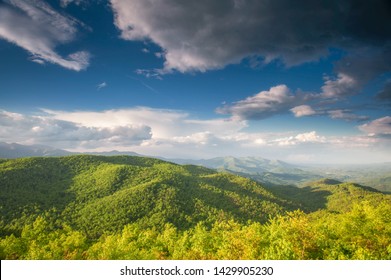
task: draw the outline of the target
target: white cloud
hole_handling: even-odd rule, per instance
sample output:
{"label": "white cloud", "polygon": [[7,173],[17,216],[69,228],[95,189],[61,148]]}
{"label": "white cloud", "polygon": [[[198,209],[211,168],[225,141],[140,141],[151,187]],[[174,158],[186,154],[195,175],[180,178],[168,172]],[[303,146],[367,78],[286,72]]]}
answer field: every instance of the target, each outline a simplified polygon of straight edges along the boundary
{"label": "white cloud", "polygon": [[[390,155],[389,147],[390,143],[388,137],[373,137],[364,135],[342,136],[324,136],[315,131],[304,132],[296,131],[281,132],[255,131],[250,132],[251,128],[247,122],[235,118],[227,119],[220,119],[198,120],[183,112],[178,111],[140,107],[118,110],[79,112],[53,111],[47,110],[32,115],[28,115],[0,110],[0,141],[27,144],[44,144],[55,147],[77,151],[92,151],[123,150],[132,151],[147,155],[162,156],[170,158],[211,158],[217,156],[261,156],[267,158],[286,160],[293,159],[310,159],[314,162],[359,161],[365,162],[369,160],[373,161],[384,160]],[[383,135],[391,133],[389,124],[391,117],[385,117],[363,126],[359,129],[370,134],[377,133]],[[345,158],[340,155],[351,155]]]}
{"label": "white cloud", "polygon": [[390,115],[385,117],[374,120],[373,121],[359,126],[359,129],[364,132],[371,136],[390,136],[391,134],[391,119]]}
{"label": "white cloud", "polygon": [[80,111],[72,112],[44,110],[46,113],[50,114],[53,119],[62,120],[78,123],[84,126],[91,127],[103,127],[122,126],[130,124],[134,124],[138,125],[149,124],[153,126],[153,138],[168,138],[176,135],[182,131],[182,129],[179,125],[188,115],[182,112],[171,110],[163,110],[140,107],[136,107],[138,108],[115,110],[110,110],[98,112],[92,111]]}
{"label": "white cloud", "polygon": [[294,113],[295,117],[311,116],[312,115],[316,114],[316,110],[315,112],[311,107],[312,106],[304,105],[299,105],[301,106],[297,106],[289,110],[293,113]]}
{"label": "white cloud", "polygon": [[129,124],[146,125],[152,128],[153,139],[171,139],[174,137],[185,137],[196,133],[209,131],[214,134],[229,134],[248,126],[244,121],[229,119],[198,120],[190,118],[188,114],[184,112],[172,110],[158,109],[143,107],[137,107],[128,109],[114,110],[110,110],[98,112],[80,111],[82,112],[68,112],[43,110],[55,119],[79,123],[84,126],[90,127],[104,127],[121,126]]}
{"label": "white cloud", "polygon": [[359,85],[357,81],[352,77],[348,75],[343,73],[339,73],[337,78],[335,79],[326,78],[324,86],[322,86],[322,96],[326,98],[336,98],[345,97],[351,95],[356,94],[358,89],[359,89]]}
{"label": "white cloud", "polygon": [[105,82],[103,82],[97,85],[97,90],[101,90],[103,88],[107,87],[107,83]]}
{"label": "white cloud", "polygon": [[6,0],[7,5],[0,6],[0,38],[4,39],[19,46],[27,51],[31,54],[31,61],[41,64],[47,62],[59,65],[70,70],[80,71],[88,67],[90,55],[85,51],[79,51],[70,54],[64,58],[55,51],[55,47],[60,44],[68,43],[74,40],[76,36],[78,26],[82,24],[72,17],[63,15],[57,12],[45,2],[38,0],[30,0],[26,1],[16,0]]}
{"label": "white cloud", "polygon": [[59,148],[74,148],[79,147],[94,148],[106,145],[120,145],[127,146],[134,145],[143,141],[151,138],[151,130],[148,126],[128,124],[121,126],[104,127],[88,126],[84,126],[79,123],[61,120],[57,120],[49,116],[37,115],[30,116],[4,111],[0,111],[0,141],[11,142],[16,142],[34,144],[44,144],[53,145]]}
{"label": "white cloud", "polygon": [[208,131],[204,132],[200,132],[196,133],[186,136],[173,137],[173,142],[182,143],[194,144],[199,145],[205,145],[207,144],[214,138],[212,134]]}
{"label": "white cloud", "polygon": [[255,95],[234,103],[235,104],[225,106],[217,109],[216,111],[221,114],[229,114],[240,119],[247,120],[260,120],[271,116],[288,112],[289,109],[302,102],[306,97],[299,94],[293,95],[290,90],[286,85],[279,85],[270,88],[268,91],[262,91]]}
{"label": "white cloud", "polygon": [[288,146],[297,145],[303,143],[324,143],[326,142],[326,138],[317,134],[315,130],[310,132],[298,134],[296,136],[292,136],[281,138],[272,141],[278,145],[283,146]]}

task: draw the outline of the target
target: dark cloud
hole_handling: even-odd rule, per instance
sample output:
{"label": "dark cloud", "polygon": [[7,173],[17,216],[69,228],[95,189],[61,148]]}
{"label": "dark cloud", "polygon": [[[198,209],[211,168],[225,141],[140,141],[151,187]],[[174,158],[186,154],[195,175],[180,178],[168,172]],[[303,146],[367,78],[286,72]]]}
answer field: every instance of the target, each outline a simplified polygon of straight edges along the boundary
{"label": "dark cloud", "polygon": [[221,68],[230,63],[238,63],[244,58],[251,56],[263,57],[264,63],[280,58],[287,66],[315,60],[327,55],[329,47],[335,47],[350,50],[365,48],[382,48],[391,42],[391,1],[384,0],[364,1],[358,0],[302,1],[298,2],[289,0],[270,1],[248,0],[214,1],[201,0],[193,1],[165,0],[110,0],[115,16],[115,24],[120,29],[122,38],[129,40],[151,40],[164,49],[165,71],[177,70],[181,72],[202,71]]}
{"label": "dark cloud", "polygon": [[363,116],[357,115],[351,112],[351,110],[345,109],[339,109],[335,110],[331,110],[326,113],[333,119],[342,119],[346,121],[366,121],[370,118],[367,116]]}
{"label": "dark cloud", "polygon": [[345,57],[336,63],[335,70],[338,74],[336,79],[327,78],[325,84],[322,89],[324,97],[340,98],[356,94],[360,91],[363,86],[373,79],[384,73],[391,71],[391,43],[381,48],[377,47],[368,48],[353,50]]}
{"label": "dark cloud", "polygon": [[378,93],[376,97],[378,101],[391,106],[391,80],[389,80],[385,85],[383,89]]}

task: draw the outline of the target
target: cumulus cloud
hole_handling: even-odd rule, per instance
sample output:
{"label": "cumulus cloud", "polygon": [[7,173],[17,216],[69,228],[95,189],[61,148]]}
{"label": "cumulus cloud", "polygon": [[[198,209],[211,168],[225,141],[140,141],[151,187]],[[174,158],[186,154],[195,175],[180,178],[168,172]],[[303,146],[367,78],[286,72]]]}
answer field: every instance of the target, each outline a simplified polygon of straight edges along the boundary
{"label": "cumulus cloud", "polygon": [[290,90],[286,85],[279,85],[270,88],[268,91],[262,91],[255,95],[239,101],[231,105],[227,105],[223,107],[217,108],[217,112],[221,114],[230,114],[234,117],[245,120],[260,120],[275,115],[287,112],[291,108],[303,102],[306,98],[304,95],[300,94],[293,95]]}
{"label": "cumulus cloud", "polygon": [[318,135],[315,130],[310,132],[298,134],[296,136],[292,136],[281,138],[272,141],[278,145],[283,146],[288,146],[295,145],[303,143],[322,143],[326,142],[326,138]]}
{"label": "cumulus cloud", "polygon": [[[247,120],[262,120],[276,115],[285,114],[289,112],[293,113],[296,118],[307,116],[327,116],[333,119],[339,119],[347,121],[366,121],[370,117],[354,113],[352,109],[345,109],[335,108],[334,101],[329,104],[324,103],[324,94],[316,94],[297,91],[295,95],[286,85],[279,85],[262,92],[231,104],[227,104],[216,109],[216,112],[222,114],[230,114],[232,119]],[[334,82],[330,82],[328,85],[330,96],[339,97],[341,96],[334,87]]]}
{"label": "cumulus cloud", "polygon": [[243,147],[256,146],[268,146],[279,145],[284,141],[292,145],[307,142],[319,142],[322,138],[313,132],[281,137],[281,134],[259,133],[250,133],[241,131],[248,126],[246,122],[236,119],[219,119],[201,120],[193,119],[187,114],[169,110],[147,108],[143,107],[95,112],[71,112],[44,110],[41,114],[31,116],[5,111],[0,111],[0,131],[2,136],[1,141],[29,142],[27,141],[61,143],[62,149],[66,143],[73,141],[72,146],[77,145],[85,147],[97,147],[99,142],[103,146],[121,146],[138,145],[146,147],[168,145],[188,148],[193,146],[224,147],[230,147],[230,145],[243,145]]}
{"label": "cumulus cloud", "polygon": [[312,106],[306,105],[299,105],[301,106],[297,106],[289,110],[296,116],[294,117],[299,117],[315,115],[316,113],[316,111],[315,110],[310,107]]}
{"label": "cumulus cloud", "polygon": [[59,65],[70,70],[79,71],[88,67],[90,55],[87,51],[79,51],[72,53],[65,57],[62,56],[55,51],[55,46],[68,43],[74,40],[78,31],[78,27],[83,24],[71,17],[59,13],[46,3],[44,1],[36,0],[20,1],[22,0],[6,0],[4,5],[0,5],[0,38],[4,39],[19,46],[29,52],[31,61],[42,64],[47,62]]}
{"label": "cumulus cloud", "polygon": [[327,54],[330,46],[349,50],[384,46],[391,38],[391,27],[389,3],[385,0],[365,1],[346,0],[318,1],[307,1],[294,6],[290,0],[270,1],[246,0],[217,1],[136,0],[110,0],[115,17],[115,23],[124,40],[151,40],[162,48],[165,61],[163,70],[167,72],[177,70],[181,72],[202,71],[221,68],[232,63],[237,63],[247,57],[261,57],[265,64],[275,59],[280,59],[288,66],[316,60]]}
{"label": "cumulus cloud", "polygon": [[92,148],[100,147],[102,145],[118,145],[127,146],[136,144],[151,138],[151,130],[149,126],[129,124],[121,126],[102,127],[81,125],[80,123],[55,119],[49,116],[39,115],[31,116],[5,111],[0,111],[0,140],[7,142],[17,142],[33,144],[46,144],[53,145],[59,148],[81,147]]}
{"label": "cumulus cloud", "polygon": [[156,140],[163,139],[173,139],[176,137],[186,137],[201,132],[208,132],[219,135],[231,134],[238,131],[247,126],[245,121],[229,119],[221,119],[199,120],[191,118],[188,113],[180,111],[161,109],[157,109],[145,107],[132,108],[116,110],[109,110],[97,112],[95,111],[87,111],[65,112],[61,111],[43,110],[53,118],[57,120],[79,123],[84,126],[91,127],[104,127],[123,126],[129,124],[142,125],[146,125],[152,129],[152,138]]}
{"label": "cumulus cloud", "polygon": [[371,136],[391,136],[391,117],[389,116],[385,116],[387,117],[380,118],[359,126],[359,129],[364,132]]}
{"label": "cumulus cloud", "polygon": [[338,98],[345,97],[347,96],[356,94],[360,87],[358,81],[354,78],[348,75],[343,73],[339,73],[337,78],[333,79],[328,77],[325,79],[325,83],[322,87],[322,96],[326,98]]}
{"label": "cumulus cloud", "polygon": [[[129,150],[148,155],[188,158],[207,158],[230,155],[237,156],[260,156],[285,160],[291,158],[299,158],[309,154],[315,162],[333,162],[353,158],[368,158],[362,156],[371,153],[371,159],[382,160],[389,158],[389,149],[381,147],[389,147],[389,137],[373,137],[373,135],[383,136],[391,133],[390,128],[391,117],[386,117],[361,126],[361,130],[372,135],[340,136],[324,136],[316,131],[297,132],[293,131],[281,132],[249,132],[246,121],[235,119],[220,119],[198,120],[183,112],[169,110],[140,107],[119,110],[78,112],[73,112],[44,110],[33,115],[29,115],[0,110],[0,141],[13,142],[24,144],[44,144],[58,148],[69,149],[75,151],[86,151]],[[351,155],[341,159],[341,154]]]}

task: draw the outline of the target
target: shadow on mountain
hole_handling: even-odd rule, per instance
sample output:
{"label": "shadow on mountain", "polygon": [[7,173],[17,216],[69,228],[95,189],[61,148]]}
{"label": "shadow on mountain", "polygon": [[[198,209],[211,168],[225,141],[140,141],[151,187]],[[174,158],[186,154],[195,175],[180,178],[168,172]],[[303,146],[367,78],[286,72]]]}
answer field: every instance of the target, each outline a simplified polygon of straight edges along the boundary
{"label": "shadow on mountain", "polygon": [[70,202],[75,200],[75,195],[68,190],[73,182],[73,176],[75,175],[68,166],[60,165],[56,158],[31,158],[29,159],[21,159],[11,162],[7,168],[0,171],[0,181],[1,191],[0,196],[1,204],[1,215],[6,226],[2,227],[2,234],[8,231],[13,234],[15,230],[15,225],[9,222],[20,217],[23,221],[27,218],[33,222],[37,215],[41,214],[48,211],[55,215],[63,211]]}
{"label": "shadow on mountain", "polygon": [[284,185],[286,186],[268,184],[264,187],[275,195],[285,199],[288,199],[300,205],[301,210],[307,212],[311,212],[327,208],[327,197],[331,195],[333,192],[325,190],[320,190],[319,188],[306,186],[307,187],[300,188],[290,185]]}

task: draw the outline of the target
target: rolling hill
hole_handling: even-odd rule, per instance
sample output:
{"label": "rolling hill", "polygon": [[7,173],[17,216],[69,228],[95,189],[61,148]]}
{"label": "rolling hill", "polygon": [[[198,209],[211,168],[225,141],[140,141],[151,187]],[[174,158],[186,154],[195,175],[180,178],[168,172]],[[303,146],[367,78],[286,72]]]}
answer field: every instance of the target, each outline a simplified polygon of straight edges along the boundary
{"label": "rolling hill", "polygon": [[[188,164],[201,166],[242,176],[252,179],[269,186],[272,185],[276,186],[287,185],[305,187],[307,183],[325,178],[331,178],[345,182],[353,182],[372,187],[381,191],[391,193],[391,163],[384,163],[361,165],[296,165],[277,160],[271,160],[258,157],[236,157],[228,156],[208,159],[194,160],[196,159],[168,159],[160,157],[155,157],[159,159],[179,164]],[[54,148],[49,146],[37,145],[23,145],[15,143],[8,143],[0,142],[0,158],[10,159],[14,158],[33,157],[44,157],[76,155],[86,154],[91,155],[116,156],[120,155],[135,156],[144,156],[134,152],[126,151],[112,151],[100,152],[78,153]]]}
{"label": "rolling hill", "polygon": [[128,223],[137,222],[146,226],[161,226],[169,222],[180,228],[192,226],[201,220],[216,221],[221,215],[244,222],[248,220],[265,221],[269,215],[273,215],[298,208],[294,203],[275,196],[258,183],[235,175],[220,173],[206,168],[194,166],[182,166],[156,159],[139,157],[119,156],[109,157],[84,155],[80,156],[40,158],[28,158],[3,161],[0,165],[0,174],[2,210],[3,223],[10,225],[17,224],[23,216],[50,210],[54,208],[58,211],[61,218],[66,220],[77,229],[83,230],[92,236],[100,236],[103,232],[120,230]]}
{"label": "rolling hill", "polygon": [[391,210],[391,196],[364,186],[327,179],[313,182],[304,188],[277,186],[270,187],[240,176],[193,165],[180,165],[153,158],[130,156],[112,156],[75,155],[63,157],[40,157],[0,160],[0,258],[8,259],[243,259],[386,259],[391,257],[391,223],[389,214]]}

